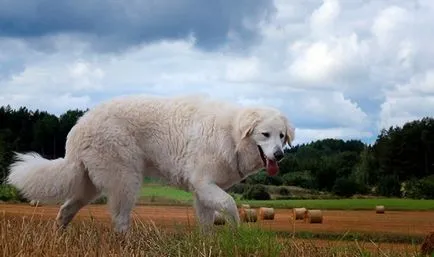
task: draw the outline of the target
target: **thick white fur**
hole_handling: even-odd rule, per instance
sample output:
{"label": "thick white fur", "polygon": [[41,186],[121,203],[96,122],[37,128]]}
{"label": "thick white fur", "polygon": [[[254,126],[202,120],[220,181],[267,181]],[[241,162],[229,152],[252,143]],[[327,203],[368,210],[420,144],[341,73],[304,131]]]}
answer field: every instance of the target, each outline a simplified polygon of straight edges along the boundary
{"label": "thick white fur", "polygon": [[[242,107],[201,96],[166,97],[132,96],[117,98],[101,104],[83,115],[67,136],[65,157],[50,161],[34,153],[17,154],[17,161],[11,165],[8,182],[18,188],[27,198],[47,202],[65,201],[58,212],[57,224],[65,228],[79,210],[102,193],[108,196],[108,203],[116,231],[123,232],[128,231],[130,215],[144,176],[158,177],[194,193],[195,199],[194,204],[199,222],[205,228],[213,223],[214,211],[226,212],[234,223],[239,225],[239,218],[235,201],[224,190],[259,170],[264,165],[256,145],[261,146],[267,158],[273,159],[273,151],[281,150],[285,143],[290,143],[294,138],[294,129],[283,114],[272,108],[252,108]],[[270,137],[264,137],[262,132],[270,133]]]}

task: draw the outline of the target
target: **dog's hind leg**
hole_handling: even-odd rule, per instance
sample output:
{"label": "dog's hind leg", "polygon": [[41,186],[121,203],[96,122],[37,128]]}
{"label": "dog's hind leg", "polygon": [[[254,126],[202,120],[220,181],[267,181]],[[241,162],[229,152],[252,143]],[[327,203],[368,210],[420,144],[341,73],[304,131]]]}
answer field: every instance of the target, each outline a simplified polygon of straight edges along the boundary
{"label": "dog's hind leg", "polygon": [[85,175],[82,182],[77,190],[77,194],[72,198],[68,199],[61,207],[56,218],[56,228],[66,228],[67,226],[72,220],[79,210],[93,200],[99,193],[95,186],[92,183],[87,175]]}
{"label": "dog's hind leg", "polygon": [[114,225],[115,231],[121,233],[125,233],[129,229],[130,223],[130,215],[134,207],[137,196],[142,184],[142,178],[141,174],[135,173],[134,170],[129,171],[125,170],[126,169],[117,171],[123,175],[118,179],[117,184],[108,189],[108,206],[111,213],[112,219]]}
{"label": "dog's hind leg", "polygon": [[100,133],[93,138],[95,143],[83,152],[83,161],[88,170],[88,174],[94,185],[106,195],[108,199],[108,206],[112,219],[115,231],[123,233],[128,231],[130,220],[130,214],[134,206],[139,191],[143,181],[144,162],[142,149],[137,144],[136,138],[132,137],[125,125],[118,123],[118,120],[107,120],[104,128],[108,130],[106,133]]}

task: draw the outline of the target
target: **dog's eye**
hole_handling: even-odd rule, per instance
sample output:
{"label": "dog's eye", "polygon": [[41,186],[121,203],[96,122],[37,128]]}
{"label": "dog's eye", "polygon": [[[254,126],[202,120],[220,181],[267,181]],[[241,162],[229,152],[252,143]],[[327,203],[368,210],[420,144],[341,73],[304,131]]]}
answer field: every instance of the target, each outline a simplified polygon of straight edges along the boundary
{"label": "dog's eye", "polygon": [[268,138],[270,135],[269,133],[265,132],[263,133],[262,134],[262,135]]}
{"label": "dog's eye", "polygon": [[284,135],[283,133],[280,133],[280,137],[281,139],[285,136]]}

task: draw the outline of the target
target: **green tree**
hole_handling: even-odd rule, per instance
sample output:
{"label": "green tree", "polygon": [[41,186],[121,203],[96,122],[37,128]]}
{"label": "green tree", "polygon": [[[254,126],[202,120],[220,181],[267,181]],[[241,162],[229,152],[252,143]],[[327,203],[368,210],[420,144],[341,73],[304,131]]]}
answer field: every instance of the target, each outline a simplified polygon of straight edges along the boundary
{"label": "green tree", "polygon": [[379,165],[379,169],[382,176],[393,174],[397,176],[401,182],[415,177],[420,178],[434,173],[434,164],[431,150],[434,145],[434,119],[426,117],[420,120],[417,120],[406,123],[401,127],[391,127],[387,130],[384,129],[378,137],[374,145],[374,152]]}
{"label": "green tree", "polygon": [[397,176],[395,175],[385,175],[379,179],[377,191],[377,194],[382,196],[391,197],[400,197],[401,195],[401,185]]}
{"label": "green tree", "polygon": [[56,143],[57,135],[59,128],[59,121],[57,117],[53,115],[49,115],[47,114],[42,117],[35,122],[33,126],[33,137],[32,148],[37,150],[40,154],[53,158],[57,158],[56,147]]}
{"label": "green tree", "polygon": [[378,179],[379,175],[378,166],[377,159],[376,161],[374,154],[373,156],[372,148],[368,147],[367,147],[361,152],[360,156],[360,160],[359,161],[355,166],[353,174],[357,183],[362,184],[369,186],[372,186],[378,183]]}
{"label": "green tree", "polygon": [[337,196],[349,197],[359,192],[359,187],[358,183],[354,180],[350,178],[349,178],[344,177],[336,179],[336,180],[332,190],[334,194],[339,195]]}

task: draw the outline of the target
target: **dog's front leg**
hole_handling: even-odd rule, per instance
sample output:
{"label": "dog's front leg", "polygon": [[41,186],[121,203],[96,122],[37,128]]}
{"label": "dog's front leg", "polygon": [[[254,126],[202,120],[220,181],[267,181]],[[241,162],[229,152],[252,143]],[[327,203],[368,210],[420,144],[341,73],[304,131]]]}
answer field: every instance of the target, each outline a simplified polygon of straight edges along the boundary
{"label": "dog's front leg", "polygon": [[238,211],[235,200],[227,193],[215,184],[213,183],[202,183],[195,187],[196,201],[198,202],[195,204],[198,212],[202,212],[198,214],[199,220],[202,224],[201,225],[205,227],[211,225],[214,221],[214,211],[218,211],[225,215],[227,222],[238,227],[240,224],[240,219]]}

